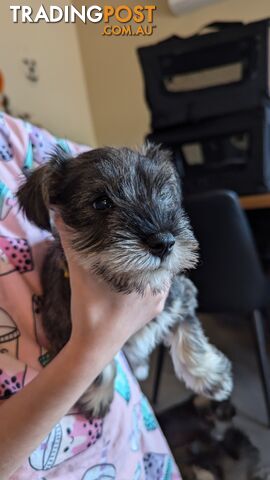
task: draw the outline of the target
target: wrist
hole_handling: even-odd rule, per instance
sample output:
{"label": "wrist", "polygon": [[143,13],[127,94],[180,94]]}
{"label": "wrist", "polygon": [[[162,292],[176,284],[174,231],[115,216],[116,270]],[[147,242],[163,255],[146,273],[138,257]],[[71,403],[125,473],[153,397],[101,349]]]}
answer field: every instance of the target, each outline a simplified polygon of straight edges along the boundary
{"label": "wrist", "polygon": [[68,342],[65,347],[66,353],[79,367],[83,368],[84,365],[95,365],[97,370],[96,374],[99,374],[102,370],[112,359],[121,347],[106,340],[106,338],[100,338],[92,333],[85,332],[84,334],[79,334],[77,332],[72,334]]}

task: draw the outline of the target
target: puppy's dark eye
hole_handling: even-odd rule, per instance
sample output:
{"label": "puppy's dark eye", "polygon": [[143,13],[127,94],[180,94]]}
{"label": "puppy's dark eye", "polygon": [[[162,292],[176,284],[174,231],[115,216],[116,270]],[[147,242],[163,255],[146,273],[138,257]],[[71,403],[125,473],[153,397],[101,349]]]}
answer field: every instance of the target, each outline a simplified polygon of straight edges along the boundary
{"label": "puppy's dark eye", "polygon": [[106,196],[104,196],[97,198],[93,203],[93,208],[97,210],[104,210],[112,207],[113,205],[110,199]]}

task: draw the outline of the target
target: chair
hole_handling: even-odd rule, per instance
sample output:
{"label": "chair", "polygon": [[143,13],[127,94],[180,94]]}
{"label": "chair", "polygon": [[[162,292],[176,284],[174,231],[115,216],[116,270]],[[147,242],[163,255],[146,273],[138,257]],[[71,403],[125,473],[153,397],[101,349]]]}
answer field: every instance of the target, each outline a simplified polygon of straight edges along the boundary
{"label": "chair", "polygon": [[[191,278],[198,289],[199,313],[239,313],[248,315],[252,325],[258,362],[267,412],[268,425],[270,425],[270,372],[266,347],[264,319],[262,313],[263,309],[270,306],[270,283],[262,268],[248,221],[240,205],[237,195],[233,192],[224,190],[199,194],[186,198],[184,205],[200,247],[200,260],[199,265],[195,271],[191,273]],[[156,404],[161,375],[164,351],[162,346],[159,351],[153,391],[153,402]]]}

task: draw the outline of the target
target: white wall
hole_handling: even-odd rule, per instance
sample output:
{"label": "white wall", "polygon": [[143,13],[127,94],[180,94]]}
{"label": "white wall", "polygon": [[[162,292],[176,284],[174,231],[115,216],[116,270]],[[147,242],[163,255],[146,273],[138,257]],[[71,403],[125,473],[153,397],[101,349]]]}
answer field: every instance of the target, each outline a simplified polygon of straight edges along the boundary
{"label": "white wall", "polygon": [[[5,91],[11,99],[11,105],[15,113],[29,112],[33,121],[40,124],[57,135],[67,137],[73,140],[93,145],[95,144],[95,133],[90,111],[90,102],[84,76],[79,45],[75,25],[62,23],[48,24],[41,22],[37,24],[13,24],[9,5],[14,3],[31,5],[36,10],[41,4],[40,0],[28,0],[28,2],[10,2],[5,0],[0,3],[0,36],[1,40],[0,57],[0,70],[4,73],[6,86]],[[33,83],[25,78],[26,69],[22,61],[25,57],[37,60],[38,83]],[[61,0],[54,3],[61,7],[69,2]],[[46,8],[51,3],[46,0],[42,2]]]}

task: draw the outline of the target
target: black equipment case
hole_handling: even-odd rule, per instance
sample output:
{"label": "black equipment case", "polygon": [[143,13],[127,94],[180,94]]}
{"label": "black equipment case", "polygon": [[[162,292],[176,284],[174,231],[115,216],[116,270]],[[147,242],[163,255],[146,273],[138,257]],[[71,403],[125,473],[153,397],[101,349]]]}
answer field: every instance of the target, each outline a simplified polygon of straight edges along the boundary
{"label": "black equipment case", "polygon": [[139,48],[138,53],[144,75],[146,99],[152,115],[152,129],[154,130],[176,125],[195,122],[208,118],[256,108],[262,105],[262,99],[269,98],[270,82],[269,35],[269,19],[244,25],[240,23],[227,23],[217,22],[207,27],[214,27],[218,30],[207,34],[198,34],[188,38],[174,36],[155,45]]}

